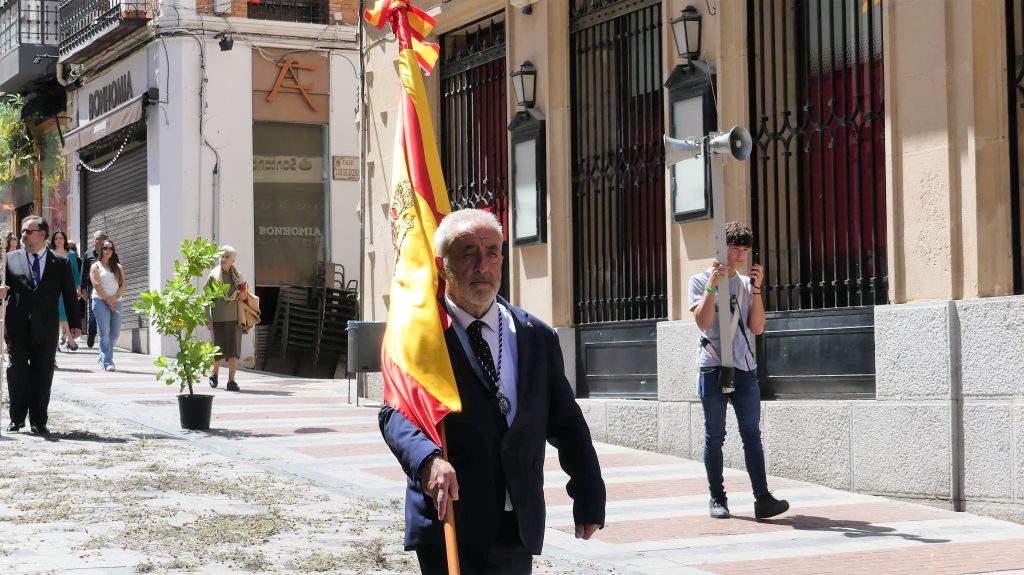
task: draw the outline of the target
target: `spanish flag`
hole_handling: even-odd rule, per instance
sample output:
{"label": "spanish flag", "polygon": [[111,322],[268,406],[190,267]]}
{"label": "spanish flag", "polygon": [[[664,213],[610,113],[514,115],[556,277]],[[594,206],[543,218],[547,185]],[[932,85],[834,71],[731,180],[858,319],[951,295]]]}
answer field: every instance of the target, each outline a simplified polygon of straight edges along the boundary
{"label": "spanish flag", "polygon": [[412,422],[438,445],[442,445],[437,425],[448,413],[461,411],[461,404],[444,336],[451,321],[440,302],[441,286],[435,264],[433,236],[441,219],[451,211],[447,195],[420,66],[429,71],[437,60],[438,46],[423,41],[435,22],[429,15],[401,0],[378,0],[375,7],[364,14],[365,20],[380,29],[388,21],[397,38],[399,49],[398,68],[403,87],[397,131],[394,175],[389,212],[396,263],[390,294],[390,307],[381,355],[381,363],[385,386],[385,402]]}

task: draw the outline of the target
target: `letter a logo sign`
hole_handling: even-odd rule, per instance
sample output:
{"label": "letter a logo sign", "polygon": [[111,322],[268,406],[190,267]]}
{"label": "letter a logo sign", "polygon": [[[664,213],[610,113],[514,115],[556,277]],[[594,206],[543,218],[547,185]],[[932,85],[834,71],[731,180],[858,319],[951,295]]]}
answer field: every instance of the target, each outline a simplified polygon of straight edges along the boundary
{"label": "letter a logo sign", "polygon": [[274,102],[277,98],[282,88],[294,89],[298,91],[311,109],[315,112],[319,111],[311,99],[308,91],[313,89],[313,83],[304,84],[299,81],[299,70],[305,70],[312,71],[316,69],[315,63],[301,63],[297,62],[292,58],[288,58],[277,64],[280,69],[272,89],[267,98],[267,102]]}

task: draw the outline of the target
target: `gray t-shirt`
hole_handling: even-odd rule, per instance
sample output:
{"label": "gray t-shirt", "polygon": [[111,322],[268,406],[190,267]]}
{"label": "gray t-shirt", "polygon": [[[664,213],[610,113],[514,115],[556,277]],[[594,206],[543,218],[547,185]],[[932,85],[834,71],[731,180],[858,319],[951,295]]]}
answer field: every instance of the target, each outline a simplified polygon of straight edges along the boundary
{"label": "gray t-shirt", "polygon": [[[728,282],[730,294],[736,297],[741,315],[740,322],[744,323],[743,330],[737,325],[733,341],[734,367],[748,371],[756,371],[756,360],[751,349],[753,341],[748,321],[750,304],[752,300],[749,278],[737,272]],[[693,276],[689,279],[689,308],[692,313],[701,300],[710,275],[710,269]],[[716,351],[721,352],[719,325],[716,306],[716,316],[710,327],[703,335],[711,341]],[[721,366],[720,361],[701,348],[698,360],[699,367]],[[723,290],[724,286],[720,281],[718,288],[720,292],[715,301],[728,304]]]}

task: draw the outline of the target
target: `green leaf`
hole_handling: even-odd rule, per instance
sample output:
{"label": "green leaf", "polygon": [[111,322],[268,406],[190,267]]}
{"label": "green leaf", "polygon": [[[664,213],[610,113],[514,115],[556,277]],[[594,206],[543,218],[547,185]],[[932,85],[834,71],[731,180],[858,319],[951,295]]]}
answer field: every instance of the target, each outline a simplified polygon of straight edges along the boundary
{"label": "green leaf", "polygon": [[[180,259],[174,261],[174,276],[167,281],[163,290],[150,290],[142,293],[139,301],[135,306],[136,312],[149,316],[151,323],[159,334],[172,338],[178,343],[178,350],[173,358],[159,357],[153,364],[160,368],[156,375],[157,380],[162,380],[168,385],[178,385],[181,394],[187,386],[190,394],[194,392],[193,387],[210,368],[219,349],[210,342],[198,340],[194,336],[196,330],[206,325],[208,311],[214,300],[223,296],[229,287],[221,282],[204,283],[208,273],[217,263],[222,252],[218,245],[203,238],[184,239],[180,246]],[[195,284],[196,280],[203,281],[203,287],[198,289]]]}

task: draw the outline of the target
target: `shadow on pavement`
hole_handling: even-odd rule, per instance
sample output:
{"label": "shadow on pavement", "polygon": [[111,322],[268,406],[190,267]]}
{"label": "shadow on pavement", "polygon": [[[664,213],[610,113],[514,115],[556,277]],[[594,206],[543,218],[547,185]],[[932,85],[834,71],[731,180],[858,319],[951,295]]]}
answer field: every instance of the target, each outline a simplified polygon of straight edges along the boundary
{"label": "shadow on pavement", "polygon": [[[929,539],[910,533],[897,532],[894,528],[872,524],[867,522],[850,520],[844,521],[815,516],[799,515],[793,515],[775,519],[763,520],[767,523],[779,525],[787,525],[797,530],[827,531],[841,533],[848,538],[877,537],[900,537],[910,541],[915,541],[921,543],[948,543],[950,539]],[[734,516],[732,518],[750,521],[758,521],[753,518]]]}
{"label": "shadow on pavement", "polygon": [[279,396],[293,396],[295,392],[287,391],[261,390],[251,390],[244,387],[241,391],[237,392],[241,395],[256,395]]}
{"label": "shadow on pavement", "polygon": [[89,369],[71,368],[61,368],[59,367],[54,370],[57,372],[63,372],[86,373],[103,373],[99,369],[93,370]]}
{"label": "shadow on pavement", "polygon": [[307,427],[303,428],[298,428],[293,431],[297,434],[307,434],[328,433],[339,432],[340,430],[334,428],[322,427]]}
{"label": "shadow on pavement", "polygon": [[137,375],[147,375],[155,378],[155,371],[135,371],[120,369],[116,369],[116,371],[111,373],[117,373]]}
{"label": "shadow on pavement", "polygon": [[151,433],[134,433],[130,434],[131,437],[144,440],[155,439],[178,440],[180,439],[176,436],[160,433],[155,432]]}
{"label": "shadow on pavement", "polygon": [[100,443],[126,443],[130,440],[124,437],[104,436],[89,431],[81,430],[64,431],[52,432],[45,436],[46,441],[54,442],[63,440],[76,441],[88,441]]}
{"label": "shadow on pavement", "polygon": [[205,432],[211,436],[219,437],[229,439],[267,438],[281,437],[281,434],[269,433],[262,433],[249,431],[211,428]]}

